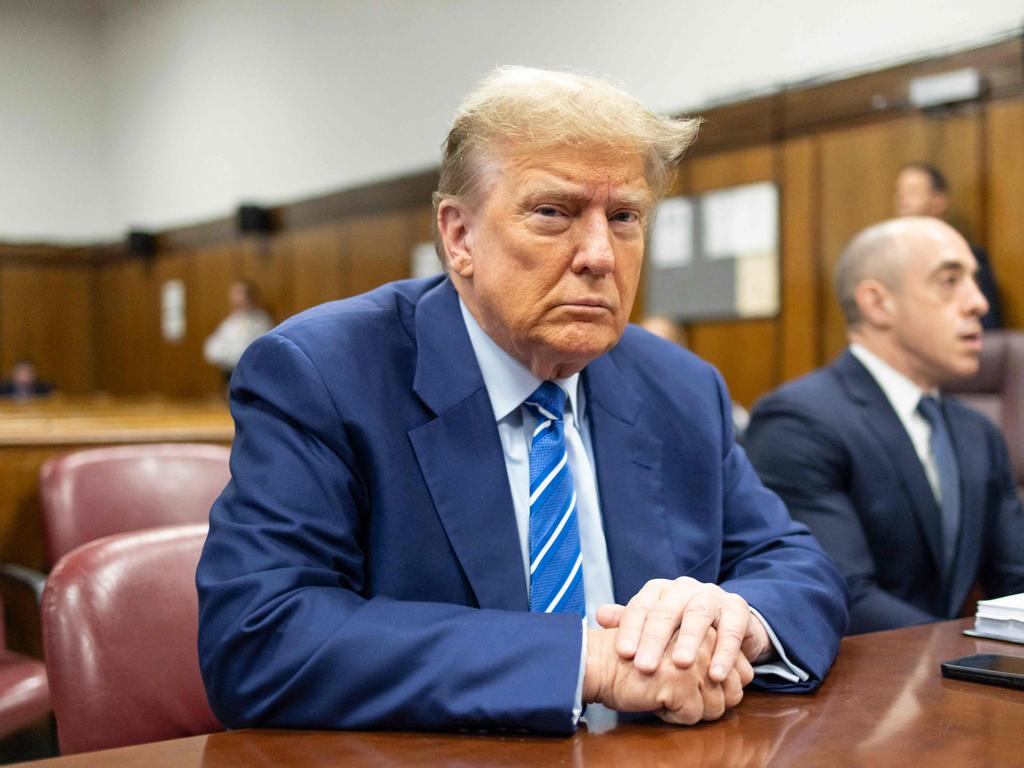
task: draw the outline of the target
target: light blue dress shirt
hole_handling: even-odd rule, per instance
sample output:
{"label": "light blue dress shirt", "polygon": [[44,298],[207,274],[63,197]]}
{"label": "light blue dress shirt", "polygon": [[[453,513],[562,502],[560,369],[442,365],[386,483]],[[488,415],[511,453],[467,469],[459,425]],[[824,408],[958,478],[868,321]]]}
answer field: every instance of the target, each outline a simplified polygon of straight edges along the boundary
{"label": "light blue dress shirt", "polygon": [[[519,536],[522,560],[529,590],[529,450],[536,419],[522,403],[543,383],[527,367],[506,352],[486,334],[460,298],[460,310],[489,396],[503,449]],[[615,602],[610,567],[600,511],[600,501],[592,458],[593,452],[586,415],[585,395],[578,373],[555,381],[567,394],[564,424],[567,456],[576,492],[585,594],[586,616],[583,626],[597,627],[596,610],[601,605]],[[807,679],[807,673],[789,662],[775,633],[756,610],[751,609],[764,626],[781,662],[758,665],[754,669],[757,674],[775,674],[793,682]],[[582,710],[582,688],[585,664],[587,634],[584,630],[574,716],[578,718]],[[588,709],[588,721],[596,719],[596,708],[592,704]],[[608,720],[602,711],[601,720]]]}

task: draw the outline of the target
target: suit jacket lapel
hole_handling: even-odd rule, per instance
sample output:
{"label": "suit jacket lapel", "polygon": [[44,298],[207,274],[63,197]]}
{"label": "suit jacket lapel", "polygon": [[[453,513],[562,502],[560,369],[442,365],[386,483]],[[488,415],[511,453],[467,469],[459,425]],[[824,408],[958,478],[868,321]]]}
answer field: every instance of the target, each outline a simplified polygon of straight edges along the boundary
{"label": "suit jacket lapel", "polygon": [[851,398],[861,406],[861,417],[878,439],[879,443],[895,466],[910,506],[926,541],[938,574],[944,573],[942,550],[941,514],[921,462],[906,430],[881,388],[863,365],[847,350],[833,365]]}
{"label": "suit jacket lapel", "polygon": [[636,594],[648,579],[658,577],[673,578],[678,575],[678,566],[671,545],[662,488],[662,442],[637,425],[644,404],[608,354],[591,363],[583,373],[587,402],[589,426],[606,540],[616,600],[623,604]]}
{"label": "suit jacket lapel", "polygon": [[459,308],[457,294],[447,279],[425,295],[418,304],[414,325],[418,353],[413,389],[437,418],[409,431],[409,437],[423,475],[454,552],[481,607],[528,611],[528,595],[508,477],[492,408]]}

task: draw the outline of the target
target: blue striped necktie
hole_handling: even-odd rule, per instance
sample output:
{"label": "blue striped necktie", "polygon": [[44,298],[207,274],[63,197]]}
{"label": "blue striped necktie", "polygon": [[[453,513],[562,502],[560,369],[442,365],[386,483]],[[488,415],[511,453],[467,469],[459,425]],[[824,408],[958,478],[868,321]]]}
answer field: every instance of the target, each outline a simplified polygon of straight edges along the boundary
{"label": "blue striped necktie", "polygon": [[918,410],[931,427],[930,450],[938,476],[941,495],[940,505],[944,564],[947,570],[952,563],[955,555],[960,526],[961,511],[960,506],[960,480],[958,466],[949,431],[940,405],[934,397],[925,395],[921,398],[918,405]]}
{"label": "blue striped necktie", "polygon": [[575,493],[565,446],[563,417],[566,393],[553,382],[544,382],[524,403],[539,420],[532,436],[530,455],[530,611],[545,612],[576,612],[582,617],[585,613],[581,549],[579,535]]}

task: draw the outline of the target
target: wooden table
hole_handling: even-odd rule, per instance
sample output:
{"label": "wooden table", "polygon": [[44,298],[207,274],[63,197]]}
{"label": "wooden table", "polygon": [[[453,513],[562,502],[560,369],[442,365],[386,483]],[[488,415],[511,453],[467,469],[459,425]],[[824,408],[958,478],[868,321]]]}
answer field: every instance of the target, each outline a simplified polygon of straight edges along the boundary
{"label": "wooden table", "polygon": [[582,729],[572,738],[443,734],[249,730],[208,735],[34,762],[33,767],[137,766],[141,768],[201,768],[304,766],[553,766],[768,766],[1004,766],[1024,764],[1024,692],[941,678],[939,661],[980,651],[1024,655],[1024,646],[969,638],[960,633],[972,620],[955,621],[846,639],[832,674],[816,694],[807,696],[751,693],[721,721],[693,727],[675,727],[652,723],[628,724],[598,735]]}

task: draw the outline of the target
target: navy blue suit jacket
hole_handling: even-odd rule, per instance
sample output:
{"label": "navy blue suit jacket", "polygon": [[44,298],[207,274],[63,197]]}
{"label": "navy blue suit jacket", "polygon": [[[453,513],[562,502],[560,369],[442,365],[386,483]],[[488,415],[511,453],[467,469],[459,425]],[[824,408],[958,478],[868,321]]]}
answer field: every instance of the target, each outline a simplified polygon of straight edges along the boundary
{"label": "navy blue suit jacket", "polygon": [[947,572],[942,566],[941,512],[909,436],[876,380],[848,350],[831,365],[781,388],[756,403],[745,439],[746,450],[765,483],[782,497],[795,518],[807,524],[844,573],[851,593],[851,634],[958,617],[976,581],[992,596],[1024,591],[1024,512],[1017,497],[1005,444],[999,431],[986,418],[948,396],[941,398],[960,469],[962,523],[955,560]]}
{"label": "navy blue suit jacket", "polygon": [[[235,370],[231,393],[236,432],[231,459],[232,479],[211,512],[210,532],[198,570],[201,665],[212,707],[225,725],[338,728],[401,728],[506,727],[569,733],[581,651],[580,617],[531,613],[508,478],[495,420],[450,280],[436,278],[392,284],[360,297],[324,305],[294,317],[252,345]],[[650,578],[688,575],[742,594],[776,630],[793,661],[813,675],[806,684],[774,683],[779,689],[810,690],[825,676],[848,618],[841,577],[804,527],[792,522],[777,497],[765,489],[732,438],[727,394],[715,370],[691,355],[632,327],[614,350],[591,363],[583,373],[606,539],[617,601],[626,602]]]}

